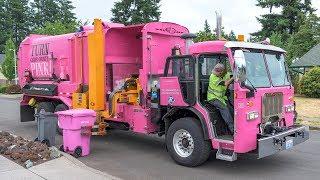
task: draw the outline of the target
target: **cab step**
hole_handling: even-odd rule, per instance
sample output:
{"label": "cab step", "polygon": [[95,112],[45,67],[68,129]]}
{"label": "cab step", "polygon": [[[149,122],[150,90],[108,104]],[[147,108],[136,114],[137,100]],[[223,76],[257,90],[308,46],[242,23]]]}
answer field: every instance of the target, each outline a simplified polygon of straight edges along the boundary
{"label": "cab step", "polygon": [[232,162],[237,160],[237,153],[233,152],[235,151],[225,149],[219,148],[216,154],[216,159],[227,161]]}

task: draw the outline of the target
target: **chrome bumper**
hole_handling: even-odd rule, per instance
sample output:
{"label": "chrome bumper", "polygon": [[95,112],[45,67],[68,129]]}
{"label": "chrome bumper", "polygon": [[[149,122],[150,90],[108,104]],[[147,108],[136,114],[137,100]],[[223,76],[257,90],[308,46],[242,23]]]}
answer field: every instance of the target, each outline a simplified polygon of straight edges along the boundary
{"label": "chrome bumper", "polygon": [[262,138],[258,140],[258,159],[266,157],[274,154],[280,152],[280,151],[289,149],[294,146],[303,142],[304,142],[309,139],[309,127],[307,126],[294,126],[288,130],[272,136]]}

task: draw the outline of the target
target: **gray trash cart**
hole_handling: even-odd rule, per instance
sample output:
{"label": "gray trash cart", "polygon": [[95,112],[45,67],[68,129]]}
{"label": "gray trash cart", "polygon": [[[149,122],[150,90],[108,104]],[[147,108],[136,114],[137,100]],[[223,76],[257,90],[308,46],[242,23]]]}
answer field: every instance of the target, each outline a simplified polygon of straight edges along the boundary
{"label": "gray trash cart", "polygon": [[42,109],[39,113],[35,114],[35,117],[37,121],[37,125],[38,131],[37,137],[35,140],[35,141],[39,141],[46,144],[50,147],[55,145],[55,140],[57,124],[57,115],[54,115],[56,114],[50,112],[46,112],[43,110]]}

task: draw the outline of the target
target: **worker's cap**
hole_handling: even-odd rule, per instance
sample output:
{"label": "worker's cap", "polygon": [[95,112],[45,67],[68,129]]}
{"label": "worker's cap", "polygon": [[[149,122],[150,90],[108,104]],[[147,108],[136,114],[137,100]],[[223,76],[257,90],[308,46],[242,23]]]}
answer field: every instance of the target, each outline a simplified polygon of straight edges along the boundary
{"label": "worker's cap", "polygon": [[224,64],[219,63],[217,64],[216,64],[213,70],[214,75],[215,74],[219,74],[225,71],[225,67]]}

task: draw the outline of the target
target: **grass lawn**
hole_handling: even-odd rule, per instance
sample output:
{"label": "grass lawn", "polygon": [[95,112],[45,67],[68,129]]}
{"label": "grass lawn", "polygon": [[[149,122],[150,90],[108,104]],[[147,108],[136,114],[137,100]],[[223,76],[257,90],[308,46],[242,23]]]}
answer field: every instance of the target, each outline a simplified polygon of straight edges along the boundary
{"label": "grass lawn", "polygon": [[320,99],[312,98],[307,98],[299,95],[295,97],[296,105],[296,110],[298,113],[298,121],[300,124],[304,124],[306,125],[320,127]]}

